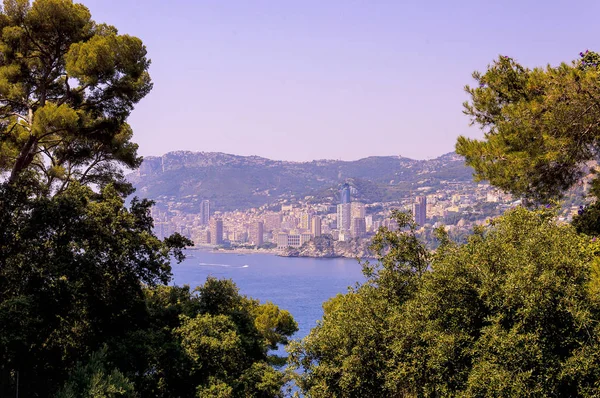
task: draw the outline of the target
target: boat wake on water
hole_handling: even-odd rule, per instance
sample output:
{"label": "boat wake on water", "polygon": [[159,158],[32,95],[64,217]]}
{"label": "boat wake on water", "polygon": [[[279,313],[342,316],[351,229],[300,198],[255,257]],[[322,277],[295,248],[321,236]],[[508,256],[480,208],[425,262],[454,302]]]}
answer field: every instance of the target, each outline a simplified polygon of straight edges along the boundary
{"label": "boat wake on water", "polygon": [[229,264],[209,263],[205,263],[201,262],[197,265],[204,266],[213,266],[217,267],[236,268],[247,268],[250,266],[248,265],[233,265]]}

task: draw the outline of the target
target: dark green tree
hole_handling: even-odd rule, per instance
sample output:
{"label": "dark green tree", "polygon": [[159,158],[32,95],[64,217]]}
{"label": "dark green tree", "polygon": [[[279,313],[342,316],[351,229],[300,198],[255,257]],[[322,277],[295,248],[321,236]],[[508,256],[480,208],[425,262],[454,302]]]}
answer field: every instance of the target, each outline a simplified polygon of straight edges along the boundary
{"label": "dark green tree", "polygon": [[89,352],[97,350],[104,344],[123,335],[136,326],[145,309],[142,285],[152,286],[168,282],[170,275],[170,256],[182,257],[181,249],[191,242],[177,235],[160,242],[152,233],[152,220],[149,214],[151,202],[133,200],[129,209],[124,207],[123,197],[110,184],[97,194],[87,187],[72,185],[61,194],[50,198],[33,196],[30,192],[9,184],[0,185],[0,336],[0,388],[8,387],[11,373],[19,372],[22,396],[42,396],[56,390],[76,362],[82,361]]}
{"label": "dark green tree", "polygon": [[[303,341],[291,347],[291,365],[302,370],[298,377],[298,385],[308,397],[348,397],[371,396],[399,397],[482,396],[559,396],[596,397],[600,382],[599,361],[600,355],[600,313],[598,263],[599,243],[577,233],[571,225],[556,225],[552,210],[530,211],[517,207],[484,228],[478,228],[466,245],[453,245],[443,233],[437,233],[441,244],[434,254],[422,256],[422,246],[403,249],[400,243],[410,242],[411,236],[401,238],[402,232],[384,239],[392,244],[378,262],[384,266],[389,260],[394,274],[389,283],[385,272],[367,274],[370,278],[367,283],[326,303],[323,320]],[[423,264],[418,258],[428,259],[429,270],[409,264]],[[388,254],[411,251],[398,257]],[[390,231],[380,231],[380,240]]]}
{"label": "dark green tree", "polygon": [[114,355],[111,359],[137,386],[137,391],[141,396],[166,397],[179,396],[278,397],[287,378],[283,372],[272,367],[268,350],[274,347],[275,342],[287,343],[287,338],[297,330],[297,324],[288,313],[269,303],[260,305],[257,301],[241,295],[232,281],[209,278],[206,283],[191,291],[188,286],[161,286],[145,289],[148,316],[138,329],[131,332],[112,349]]}
{"label": "dark green tree", "polygon": [[301,343],[295,342],[289,346],[291,368],[304,371],[296,380],[297,385],[310,397],[377,397],[390,396],[395,391],[386,385],[387,362],[391,356],[394,333],[391,329],[390,320],[399,311],[406,300],[413,296],[428,265],[429,254],[416,235],[416,225],[409,214],[395,211],[393,217],[399,225],[399,230],[380,229],[374,239],[370,249],[378,257],[376,262],[365,262],[362,269],[368,281],[344,295],[339,295],[324,303],[324,315],[322,320]]}
{"label": "dark green tree", "polygon": [[132,398],[137,396],[135,393],[135,386],[120,372],[116,369],[108,370],[106,360],[106,348],[93,353],[85,363],[78,363],[69,376],[69,378],[63,389],[62,388],[56,396],[58,398],[114,398],[123,397]]}

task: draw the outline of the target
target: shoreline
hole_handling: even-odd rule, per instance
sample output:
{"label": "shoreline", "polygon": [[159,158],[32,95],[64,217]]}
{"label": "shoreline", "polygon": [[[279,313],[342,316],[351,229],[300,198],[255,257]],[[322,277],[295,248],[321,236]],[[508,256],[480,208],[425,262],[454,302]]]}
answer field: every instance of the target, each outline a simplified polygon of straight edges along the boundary
{"label": "shoreline", "polygon": [[[332,256],[324,255],[320,256],[294,255],[287,255],[276,249],[252,249],[248,248],[220,249],[213,246],[197,246],[193,247],[185,248],[186,251],[201,251],[219,254],[228,254],[251,255],[261,254],[277,256],[277,257],[296,258],[305,258],[328,259],[351,259],[356,260],[358,256],[350,256],[338,255]],[[364,257],[363,259],[372,259],[372,257]]]}

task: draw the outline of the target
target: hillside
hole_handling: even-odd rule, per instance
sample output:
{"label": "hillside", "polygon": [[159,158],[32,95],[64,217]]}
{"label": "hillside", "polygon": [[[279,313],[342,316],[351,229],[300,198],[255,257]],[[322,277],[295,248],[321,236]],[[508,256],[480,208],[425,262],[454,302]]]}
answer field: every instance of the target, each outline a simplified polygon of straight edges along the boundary
{"label": "hillside", "polygon": [[241,156],[219,153],[177,151],[168,153],[160,157],[147,157],[137,172],[127,176],[137,189],[136,195],[154,199],[160,202],[172,201],[182,203],[183,210],[193,211],[201,199],[210,199],[214,210],[228,210],[255,207],[285,199],[303,198],[307,196],[314,196],[320,199],[336,196],[340,183],[348,182],[358,190],[355,199],[370,203],[389,200],[408,195],[419,188],[428,187],[434,188],[445,182],[468,182],[472,180],[472,170],[464,166],[462,158],[452,153],[430,160],[414,160],[402,157],[387,156],[383,157],[370,157],[354,161],[318,160],[307,162],[297,162],[277,161],[254,156]]}

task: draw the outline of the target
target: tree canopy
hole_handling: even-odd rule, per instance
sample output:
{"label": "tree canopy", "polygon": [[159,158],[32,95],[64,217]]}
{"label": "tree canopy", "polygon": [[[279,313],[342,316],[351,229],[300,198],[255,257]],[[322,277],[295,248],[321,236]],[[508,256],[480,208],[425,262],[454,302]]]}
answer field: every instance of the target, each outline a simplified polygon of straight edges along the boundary
{"label": "tree canopy", "polygon": [[474,168],[476,179],[485,180],[502,189],[536,202],[546,202],[559,197],[589,171],[588,162],[597,160],[600,147],[600,56],[594,52],[581,52],[578,60],[557,66],[529,69],[508,56],[501,56],[489,66],[485,73],[475,72],[473,76],[477,85],[465,87],[471,99],[464,104],[464,113],[471,117],[471,123],[479,126],[485,133],[483,141],[460,137],[456,145],[456,151],[465,157],[468,165]]}
{"label": "tree canopy", "polygon": [[87,8],[70,0],[36,0],[32,4],[27,0],[5,0],[0,16],[0,172],[8,172],[10,181],[15,181],[26,171],[37,177],[39,194],[48,194],[63,191],[71,181],[102,186],[110,182],[127,191],[120,167],[136,168],[142,160],[137,155],[137,145],[131,142],[132,131],[126,120],[134,106],[149,92],[152,86],[148,72],[150,62],[146,56],[146,49],[141,40],[130,35],[119,35],[115,27],[93,21]]}
{"label": "tree canopy", "polygon": [[600,383],[599,363],[600,353],[600,303],[598,293],[598,243],[578,233],[569,225],[556,225],[552,210],[530,211],[517,207],[475,233],[465,245],[450,243],[442,232],[437,232],[442,244],[435,253],[428,254],[430,269],[422,273],[423,247],[413,240],[413,230],[395,232],[382,229],[377,240],[391,244],[375,265],[379,273],[366,268],[368,281],[347,294],[338,296],[325,303],[323,319],[304,340],[290,347],[291,366],[300,370],[298,384],[307,397],[355,397],[524,396],[596,396]]}

